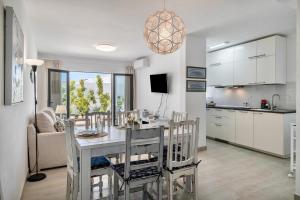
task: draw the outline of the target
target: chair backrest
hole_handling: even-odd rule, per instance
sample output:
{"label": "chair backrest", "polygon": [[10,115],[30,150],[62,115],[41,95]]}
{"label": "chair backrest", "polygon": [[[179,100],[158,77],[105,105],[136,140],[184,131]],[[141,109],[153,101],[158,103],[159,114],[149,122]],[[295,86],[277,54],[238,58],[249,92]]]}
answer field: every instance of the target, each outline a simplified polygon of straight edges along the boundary
{"label": "chair backrest", "polygon": [[171,120],[173,120],[175,122],[185,121],[188,120],[188,113],[184,112],[179,112],[173,111]]}
{"label": "chair backrest", "polygon": [[78,173],[79,169],[78,166],[77,157],[76,144],[75,144],[76,142],[74,130],[74,121],[72,120],[65,120],[65,135],[66,139],[67,157],[67,163],[68,167],[72,168],[74,173]]}
{"label": "chair backrest", "polygon": [[196,121],[191,120],[176,122],[175,123],[172,119],[169,123],[170,127],[169,128],[169,136],[168,147],[167,162],[167,166],[171,171],[175,167],[181,167],[197,163],[198,161],[197,153],[198,151],[199,126],[199,118],[197,118]]}
{"label": "chair backrest", "polygon": [[135,119],[135,120],[139,120],[140,118],[140,114],[139,110],[134,110],[132,111],[128,111],[118,112],[117,115],[117,125],[120,126],[125,126],[127,124],[129,116],[130,117],[131,117]]}
{"label": "chair backrest", "polygon": [[111,112],[109,111],[107,112],[97,112],[87,113],[86,112],[85,117],[86,122],[85,120],[86,129],[90,129],[97,128],[97,121],[104,124],[109,127],[111,126]]}
{"label": "chair backrest", "polygon": [[[125,173],[124,171],[125,178],[129,178],[130,172],[132,170],[143,169],[149,167],[157,167],[159,172],[161,172],[163,165],[163,156],[164,134],[164,127],[162,126],[157,128],[143,129],[135,129],[127,128],[126,134],[125,167]],[[148,162],[138,162],[134,164],[131,163],[131,157],[137,155],[142,155],[145,154],[153,154],[157,155],[157,159],[152,160],[145,160]]]}

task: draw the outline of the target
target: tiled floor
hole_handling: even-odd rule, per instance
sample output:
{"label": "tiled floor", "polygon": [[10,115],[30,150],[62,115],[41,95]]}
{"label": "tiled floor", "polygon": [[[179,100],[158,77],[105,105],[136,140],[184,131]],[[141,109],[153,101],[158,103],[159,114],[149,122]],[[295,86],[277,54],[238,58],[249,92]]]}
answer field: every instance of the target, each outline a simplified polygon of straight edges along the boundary
{"label": "tiled floor", "polygon": [[[202,161],[198,168],[199,170],[199,186],[200,200],[292,200],[295,186],[294,179],[288,178],[289,166],[289,161],[285,159],[281,159],[230,145],[208,140],[207,144],[208,150],[199,153],[199,157]],[[61,200],[65,199],[66,172],[66,168],[62,168],[46,171],[47,179],[37,183],[26,183],[24,187],[23,196],[22,200]],[[187,194],[179,194],[176,199],[189,199]]]}

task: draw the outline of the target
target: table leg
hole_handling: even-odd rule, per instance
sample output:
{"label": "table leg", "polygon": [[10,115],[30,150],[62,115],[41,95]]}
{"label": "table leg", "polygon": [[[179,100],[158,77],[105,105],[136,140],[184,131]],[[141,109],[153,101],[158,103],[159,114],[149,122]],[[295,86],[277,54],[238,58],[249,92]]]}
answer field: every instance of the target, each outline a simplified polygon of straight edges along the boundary
{"label": "table leg", "polygon": [[81,200],[85,200],[90,199],[90,194],[91,188],[90,190],[91,184],[91,180],[90,182],[91,174],[91,153],[90,149],[82,149],[80,153],[80,193],[80,198]]}

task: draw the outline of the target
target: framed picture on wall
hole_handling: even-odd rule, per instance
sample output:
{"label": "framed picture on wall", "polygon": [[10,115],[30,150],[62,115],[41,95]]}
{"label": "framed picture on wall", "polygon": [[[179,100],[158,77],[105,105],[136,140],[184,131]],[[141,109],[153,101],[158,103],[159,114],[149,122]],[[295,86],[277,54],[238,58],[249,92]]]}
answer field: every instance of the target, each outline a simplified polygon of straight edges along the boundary
{"label": "framed picture on wall", "polygon": [[186,78],[199,79],[206,79],[206,68],[202,67],[197,67],[187,66]]}
{"label": "framed picture on wall", "polygon": [[198,80],[187,80],[186,83],[186,91],[189,92],[206,92],[206,81]]}
{"label": "framed picture on wall", "polygon": [[23,83],[24,79],[23,75],[24,71],[24,36],[21,27],[12,7],[7,7],[5,11],[5,105],[10,105],[18,103],[23,102]]}

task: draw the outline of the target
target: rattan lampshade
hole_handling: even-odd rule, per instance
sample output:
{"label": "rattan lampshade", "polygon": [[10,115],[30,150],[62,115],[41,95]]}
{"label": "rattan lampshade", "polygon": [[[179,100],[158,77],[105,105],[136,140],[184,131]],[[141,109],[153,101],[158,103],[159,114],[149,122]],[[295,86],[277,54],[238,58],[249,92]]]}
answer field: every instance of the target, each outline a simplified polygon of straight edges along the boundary
{"label": "rattan lampshade", "polygon": [[167,54],[175,52],[176,50],[180,48],[184,40],[185,36],[185,28],[183,20],[172,11],[169,11],[165,9],[164,10],[156,12],[147,19],[145,25],[144,36],[148,46],[153,52],[160,54]]}

